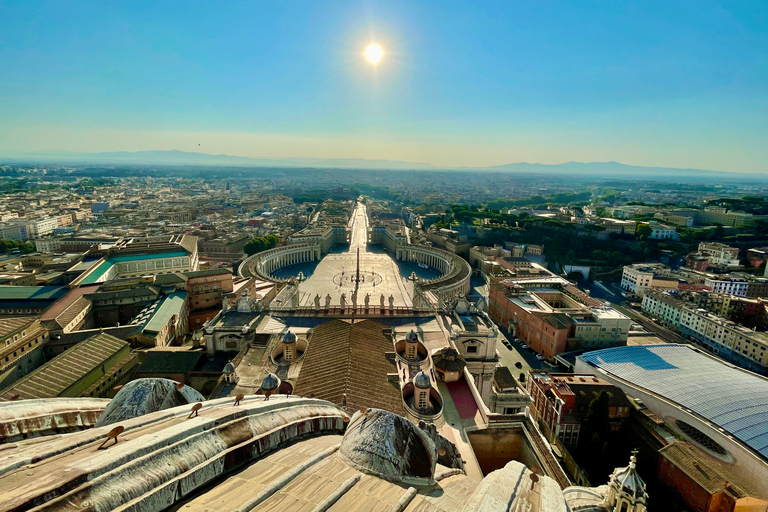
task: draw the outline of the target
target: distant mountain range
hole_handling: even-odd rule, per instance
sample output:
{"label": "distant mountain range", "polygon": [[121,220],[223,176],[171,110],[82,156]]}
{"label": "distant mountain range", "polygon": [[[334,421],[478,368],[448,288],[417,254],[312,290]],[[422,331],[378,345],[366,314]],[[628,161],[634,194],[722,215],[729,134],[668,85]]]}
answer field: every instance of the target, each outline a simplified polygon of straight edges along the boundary
{"label": "distant mountain range", "polygon": [[320,158],[256,158],[227,155],[214,155],[202,153],[173,150],[151,150],[153,151],[84,153],[66,152],[51,152],[0,154],[0,159],[12,161],[48,161],[82,163],[159,165],[202,165],[223,166],[335,168],[385,169],[411,170],[416,169],[436,169],[430,164],[388,160],[374,160],[351,158],[324,159]]}
{"label": "distant mountain range", "polygon": [[674,176],[696,178],[729,177],[740,177],[765,180],[765,174],[751,173],[739,173],[694,169],[632,166],[616,162],[570,162],[559,164],[516,163],[487,167],[472,167],[440,168],[428,163],[411,162],[392,160],[372,160],[356,158],[257,158],[189,152],[174,150],[152,150],[154,151],[81,153],[71,152],[0,153],[0,161],[16,162],[52,162],[94,164],[175,165],[261,167],[370,169],[385,170],[446,170],[500,172],[513,172],[525,174],[575,175],[626,178],[670,177]]}

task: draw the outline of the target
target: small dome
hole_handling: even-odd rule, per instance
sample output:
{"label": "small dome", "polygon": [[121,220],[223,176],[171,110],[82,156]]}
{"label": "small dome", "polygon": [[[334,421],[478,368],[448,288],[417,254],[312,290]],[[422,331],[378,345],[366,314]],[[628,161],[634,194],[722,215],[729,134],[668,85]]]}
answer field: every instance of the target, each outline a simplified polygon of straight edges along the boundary
{"label": "small dome", "polygon": [[616,469],[614,476],[614,481],[618,490],[635,498],[643,497],[646,493],[645,482],[641,479],[636,470],[636,456],[633,454],[630,460],[630,465],[624,468]]}
{"label": "small dome", "polygon": [[279,388],[281,382],[279,378],[275,375],[269,372],[264,378],[261,383],[260,390],[264,392],[270,392],[275,390]]}
{"label": "small dome", "polygon": [[406,342],[413,343],[415,343],[419,341],[418,336],[412,329],[405,337]]}
{"label": "small dome", "polygon": [[235,368],[231,361],[227,363],[223,369],[223,373],[228,375],[231,374],[235,373]]}
{"label": "small dome", "polygon": [[443,349],[432,357],[434,366],[437,368],[447,372],[459,372],[463,370],[466,365],[466,362],[463,356],[455,349],[449,347]]}
{"label": "small dome", "polygon": [[431,380],[429,376],[421,370],[413,379],[413,383],[415,387],[423,389],[429,389],[431,386]]}
{"label": "small dome", "polygon": [[297,338],[295,334],[290,331],[289,331],[284,335],[283,340],[282,340],[284,344],[291,344],[296,342]]}

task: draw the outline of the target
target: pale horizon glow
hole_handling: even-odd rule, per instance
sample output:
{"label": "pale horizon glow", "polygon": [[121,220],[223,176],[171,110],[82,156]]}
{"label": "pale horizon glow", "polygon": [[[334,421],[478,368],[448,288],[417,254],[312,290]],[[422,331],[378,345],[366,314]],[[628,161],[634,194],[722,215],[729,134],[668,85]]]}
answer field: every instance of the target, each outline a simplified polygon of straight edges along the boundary
{"label": "pale horizon glow", "polygon": [[87,0],[38,4],[0,0],[0,58],[4,73],[0,85],[0,157],[48,151],[91,152],[173,150],[263,158],[352,158],[430,163],[436,167],[483,167],[512,163],[615,162],[636,165],[768,174],[768,2],[727,2],[723,0],[685,0],[660,4],[554,0],[546,5],[487,0],[481,10],[472,4],[399,0],[383,3],[358,0],[343,2],[253,2],[233,0],[225,11],[210,3],[199,3],[180,16],[177,7],[147,0],[102,4]]}

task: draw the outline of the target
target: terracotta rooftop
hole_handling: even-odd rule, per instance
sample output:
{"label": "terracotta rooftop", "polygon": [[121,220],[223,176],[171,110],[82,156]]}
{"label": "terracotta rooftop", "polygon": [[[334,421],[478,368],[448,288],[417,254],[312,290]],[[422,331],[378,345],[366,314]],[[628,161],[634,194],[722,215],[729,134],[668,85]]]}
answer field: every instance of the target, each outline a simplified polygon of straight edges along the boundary
{"label": "terracotta rooftop", "polygon": [[404,412],[399,388],[387,380],[387,374],[396,372],[397,368],[387,358],[385,354],[394,351],[393,343],[383,332],[385,325],[369,320],[352,323],[339,320],[333,320],[316,327],[311,335],[294,394],[322,399],[341,405],[346,393],[346,409],[351,412],[364,407],[380,408],[403,416]]}
{"label": "terracotta rooftop", "polygon": [[737,497],[754,496],[764,498],[768,497],[768,493],[746,488],[743,484],[739,482],[740,478],[730,469],[728,464],[720,461],[708,455],[690,443],[677,441],[658,450],[660,456],[670,461],[709,493],[715,493],[723,491],[728,486]]}

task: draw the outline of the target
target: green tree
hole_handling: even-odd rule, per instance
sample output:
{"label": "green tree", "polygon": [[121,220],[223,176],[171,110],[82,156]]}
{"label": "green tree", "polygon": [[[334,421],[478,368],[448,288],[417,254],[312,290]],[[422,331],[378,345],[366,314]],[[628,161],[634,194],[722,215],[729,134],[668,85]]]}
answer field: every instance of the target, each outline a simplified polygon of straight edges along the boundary
{"label": "green tree", "polygon": [[253,255],[268,249],[276,247],[280,237],[274,234],[263,237],[258,237],[254,238],[245,244],[243,250],[248,256]]}
{"label": "green tree", "polygon": [[646,240],[650,236],[652,232],[652,228],[647,224],[641,224],[637,226],[636,233],[637,237],[642,240]]}
{"label": "green tree", "polygon": [[609,396],[605,391],[601,391],[590,403],[585,420],[585,424],[586,441],[593,446],[598,446],[602,444],[610,429],[609,418]]}

